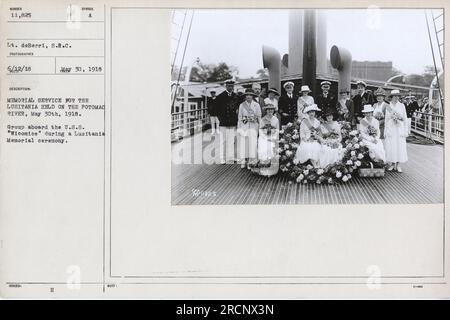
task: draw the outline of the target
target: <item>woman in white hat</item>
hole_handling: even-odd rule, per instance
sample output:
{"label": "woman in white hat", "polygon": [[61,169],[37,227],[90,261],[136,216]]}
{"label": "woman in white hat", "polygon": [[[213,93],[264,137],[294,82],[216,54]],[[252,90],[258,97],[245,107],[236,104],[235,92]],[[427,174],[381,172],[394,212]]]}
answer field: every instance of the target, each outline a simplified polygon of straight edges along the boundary
{"label": "woman in white hat", "polygon": [[301,96],[298,98],[297,103],[297,109],[298,119],[301,120],[307,117],[307,115],[303,112],[306,107],[311,105],[314,104],[314,98],[308,94],[311,92],[311,91],[308,85],[303,85],[300,90]]}
{"label": "woman in white hat", "polygon": [[387,170],[390,171],[395,170],[399,172],[403,172],[399,164],[408,161],[406,141],[407,133],[407,125],[406,121],[407,117],[405,105],[399,102],[400,93],[399,90],[392,90],[390,94],[392,98],[390,104],[386,107],[385,122],[385,142],[386,160],[389,164]]}
{"label": "woman in white hat", "polygon": [[374,112],[373,111],[373,116],[378,120],[380,129],[380,139],[384,139],[384,130],[385,116],[385,112],[387,104],[385,101],[386,94],[385,90],[380,87],[374,92],[374,94],[376,98],[377,102],[373,104]]}
{"label": "woman in white hat", "polygon": [[277,145],[279,133],[279,123],[278,119],[274,114],[275,110],[275,106],[269,103],[264,106],[265,115],[261,119],[259,126],[258,149],[258,154],[259,168],[257,169],[257,173],[264,176],[270,176],[274,175],[278,172],[279,166],[277,155]]}
{"label": "woman in white hat", "polygon": [[263,116],[265,113],[264,114],[265,111],[264,106],[271,104],[275,109],[273,113],[274,116],[277,117],[279,122],[280,122],[280,116],[278,112],[278,99],[280,95],[280,93],[274,88],[270,88],[268,91],[268,97],[265,98],[263,106],[261,106],[263,109]]}
{"label": "woman in white hat", "polygon": [[380,162],[385,162],[386,160],[385,152],[383,144],[380,138],[380,130],[379,121],[374,117],[374,113],[375,109],[369,104],[363,106],[362,113],[365,117],[360,120],[360,133],[369,150],[369,156],[375,161]]}
{"label": "woman in white hat", "polygon": [[238,122],[237,126],[238,138],[238,155],[241,168],[245,168],[246,164],[246,159],[248,159],[248,164],[254,164],[257,160],[257,141],[259,124],[261,117],[261,110],[260,105],[253,100],[256,95],[252,89],[247,89],[245,92],[245,101],[240,104],[238,114]]}
{"label": "woman in white hat", "polygon": [[316,118],[316,113],[321,111],[316,104],[308,106],[302,111],[308,116],[302,120],[300,127],[300,143],[297,149],[295,158],[298,162],[303,163],[307,162],[309,160],[314,167],[319,167],[319,161],[321,149],[322,148],[321,143],[322,140],[320,128],[320,122]]}

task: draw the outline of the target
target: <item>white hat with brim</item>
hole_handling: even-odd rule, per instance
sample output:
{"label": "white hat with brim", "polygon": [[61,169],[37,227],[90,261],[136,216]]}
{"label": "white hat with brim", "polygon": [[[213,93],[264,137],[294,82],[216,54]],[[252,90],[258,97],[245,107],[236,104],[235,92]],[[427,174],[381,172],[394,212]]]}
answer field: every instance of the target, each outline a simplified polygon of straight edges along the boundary
{"label": "white hat with brim", "polygon": [[401,94],[399,90],[398,89],[394,89],[393,91],[392,89],[389,95],[390,96],[400,96]]}
{"label": "white hat with brim", "polygon": [[321,84],[321,86],[327,86],[325,85],[330,86],[331,86],[331,82],[327,81],[322,81]]}
{"label": "white hat with brim", "polygon": [[363,110],[360,112],[365,113],[375,112],[374,111],[374,107],[373,109],[372,105],[368,104],[366,105],[364,105]]}
{"label": "white hat with brim", "polygon": [[303,85],[302,87],[301,85],[301,89],[300,92],[311,92],[311,91],[308,85]]}
{"label": "white hat with brim", "polygon": [[303,112],[306,113],[310,112],[311,111],[321,111],[316,104],[311,104],[313,105],[310,105],[304,108]]}
{"label": "white hat with brim", "polygon": [[285,88],[290,85],[290,86],[294,87],[294,83],[290,81],[287,82],[283,84],[283,88]]}

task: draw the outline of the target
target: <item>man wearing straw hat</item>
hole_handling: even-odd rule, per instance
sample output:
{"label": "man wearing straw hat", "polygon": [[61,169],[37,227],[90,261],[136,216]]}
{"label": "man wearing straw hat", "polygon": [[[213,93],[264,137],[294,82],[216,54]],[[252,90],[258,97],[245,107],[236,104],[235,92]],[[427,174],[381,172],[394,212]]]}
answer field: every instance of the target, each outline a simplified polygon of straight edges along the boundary
{"label": "man wearing straw hat", "polygon": [[254,100],[259,104],[261,109],[264,103],[264,98],[262,94],[262,89],[260,83],[253,83],[252,86],[253,91],[255,94]]}
{"label": "man wearing straw hat", "polygon": [[281,119],[281,126],[286,125],[294,122],[297,115],[297,96],[293,93],[294,89],[294,83],[288,80],[283,86],[286,92],[281,95],[278,102],[278,106]]}

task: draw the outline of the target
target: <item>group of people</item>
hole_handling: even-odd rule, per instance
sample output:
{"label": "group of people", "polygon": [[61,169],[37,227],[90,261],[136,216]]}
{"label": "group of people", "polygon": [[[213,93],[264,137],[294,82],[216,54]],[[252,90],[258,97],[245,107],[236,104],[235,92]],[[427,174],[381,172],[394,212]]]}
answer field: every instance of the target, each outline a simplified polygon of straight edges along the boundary
{"label": "group of people", "polygon": [[[357,83],[357,94],[350,99],[350,90],[341,90],[337,99],[330,91],[331,83],[325,80],[321,84],[321,93],[314,98],[309,87],[302,85],[297,95],[294,91],[295,85],[290,81],[283,84],[284,91],[281,95],[274,87],[267,90],[267,97],[262,97],[260,84],[255,84],[240,95],[234,92],[234,80],[227,80],[225,84],[226,90],[217,96],[212,91],[208,103],[208,110],[211,117],[212,134],[219,133],[220,143],[220,160],[221,164],[239,162],[242,168],[252,168],[256,163],[266,169],[260,169],[263,175],[273,175],[278,171],[277,148],[280,130],[289,123],[300,122],[299,136],[300,142],[295,155],[295,161],[302,163],[309,161],[313,166],[323,168],[342,159],[344,151],[341,142],[341,121],[349,123],[353,129],[358,130],[370,151],[370,155],[374,160],[388,163],[387,169],[402,172],[400,164],[407,161],[406,139],[408,135],[412,114],[405,105],[399,101],[401,95],[399,90],[392,90],[389,94],[379,87],[373,94],[365,89],[367,85],[362,81]],[[235,150],[235,144],[237,144],[237,158]]]}

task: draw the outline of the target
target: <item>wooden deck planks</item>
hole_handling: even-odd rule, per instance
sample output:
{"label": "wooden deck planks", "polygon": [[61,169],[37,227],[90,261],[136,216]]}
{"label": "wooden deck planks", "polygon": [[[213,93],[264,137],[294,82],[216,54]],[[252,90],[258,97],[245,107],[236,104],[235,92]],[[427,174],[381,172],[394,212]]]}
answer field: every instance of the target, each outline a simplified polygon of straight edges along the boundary
{"label": "wooden deck planks", "polygon": [[[221,205],[234,204],[376,204],[410,204],[443,203],[443,145],[424,145],[408,144],[408,151],[409,161],[402,166],[404,173],[386,172],[386,176],[381,179],[364,179],[354,176],[348,183],[339,185],[316,185],[291,183],[284,177],[279,175],[268,178],[256,175],[236,164],[225,165],[215,164],[172,164],[172,205],[204,205],[217,204]],[[196,195],[192,194],[194,189],[210,196]],[[186,143],[187,139],[180,143]],[[215,192],[215,196],[210,195]]]}

